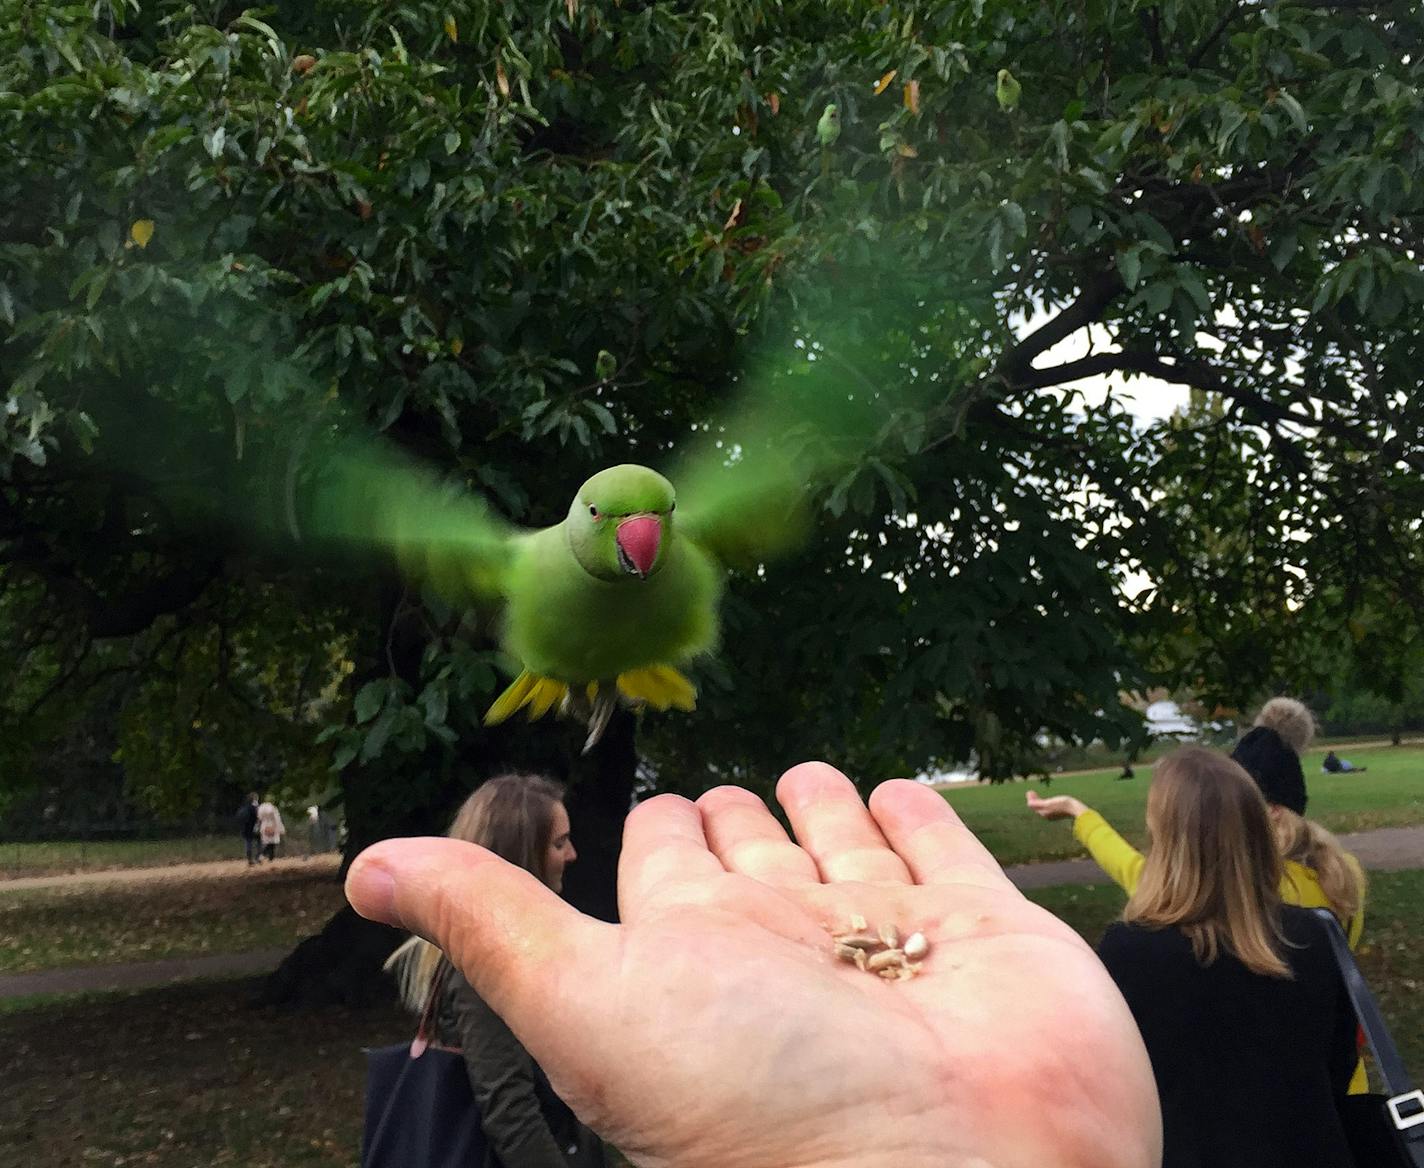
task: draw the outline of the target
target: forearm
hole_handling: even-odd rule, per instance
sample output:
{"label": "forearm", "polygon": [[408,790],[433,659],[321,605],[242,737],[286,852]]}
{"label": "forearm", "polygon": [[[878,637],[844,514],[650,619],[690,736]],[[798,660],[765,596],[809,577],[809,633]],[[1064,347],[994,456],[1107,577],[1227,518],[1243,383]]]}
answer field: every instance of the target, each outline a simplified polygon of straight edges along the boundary
{"label": "forearm", "polygon": [[1124,839],[1098,812],[1086,808],[1074,818],[1073,834],[1112,880],[1129,893],[1135,890],[1145,863],[1143,855]]}

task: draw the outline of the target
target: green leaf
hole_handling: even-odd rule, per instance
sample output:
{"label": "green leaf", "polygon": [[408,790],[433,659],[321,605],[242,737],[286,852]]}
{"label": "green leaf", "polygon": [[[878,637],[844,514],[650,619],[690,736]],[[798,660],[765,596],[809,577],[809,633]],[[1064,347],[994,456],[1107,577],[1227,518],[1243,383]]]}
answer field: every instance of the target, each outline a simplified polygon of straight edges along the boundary
{"label": "green leaf", "polygon": [[362,762],[367,762],[380,755],[395,728],[402,707],[388,705],[382,711],[367,733],[360,749],[359,756]]}
{"label": "green leaf", "polygon": [[1276,101],[1285,109],[1299,131],[1305,134],[1308,130],[1308,123],[1303,109],[1298,101],[1283,88],[1277,92]]}
{"label": "green leaf", "polygon": [[1116,265],[1126,287],[1131,290],[1136,287],[1141,267],[1141,250],[1139,244],[1117,252]]}
{"label": "green leaf", "polygon": [[354,716],[357,724],[363,724],[370,721],[383,706],[388,690],[388,684],[385,678],[368,681],[358,692],[354,701]]}
{"label": "green leaf", "polygon": [[1054,124],[1050,131],[1049,140],[1054,153],[1056,170],[1065,171],[1069,168],[1069,156],[1068,147],[1070,132],[1067,121],[1060,120]]}

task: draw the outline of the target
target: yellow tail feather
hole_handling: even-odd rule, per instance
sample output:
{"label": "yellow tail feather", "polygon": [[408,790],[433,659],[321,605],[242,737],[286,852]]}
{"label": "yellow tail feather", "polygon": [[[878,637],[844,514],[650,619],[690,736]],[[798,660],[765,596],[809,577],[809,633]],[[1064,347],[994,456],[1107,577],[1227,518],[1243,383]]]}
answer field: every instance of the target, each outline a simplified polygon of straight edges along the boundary
{"label": "yellow tail feather", "polygon": [[659,711],[675,708],[689,713],[695,708],[696,690],[690,681],[678,671],[668,666],[655,666],[626,672],[617,677],[617,689],[629,701],[642,702]]}
{"label": "yellow tail feather", "polygon": [[515,680],[493,703],[483,719],[485,725],[494,725],[506,720],[527,705],[529,721],[533,721],[542,717],[568,694],[568,686],[564,683],[536,675],[526,670],[519,675]]}

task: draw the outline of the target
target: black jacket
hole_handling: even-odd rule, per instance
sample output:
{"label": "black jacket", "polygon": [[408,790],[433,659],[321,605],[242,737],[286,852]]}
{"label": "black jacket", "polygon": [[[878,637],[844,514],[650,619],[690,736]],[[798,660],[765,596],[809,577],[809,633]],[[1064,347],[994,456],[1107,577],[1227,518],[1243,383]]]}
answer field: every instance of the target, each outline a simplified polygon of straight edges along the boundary
{"label": "black jacket", "polygon": [[245,839],[254,837],[257,833],[257,825],[258,817],[256,804],[249,802],[245,802],[236,813],[241,835]]}
{"label": "black jacket", "polygon": [[451,970],[435,1020],[435,1040],[442,1045],[461,1048],[491,1153],[482,1168],[605,1168],[603,1145],[552,1090],[546,1075],[497,1014],[477,995],[459,971]]}
{"label": "black jacket", "polygon": [[1288,945],[1284,955],[1295,976],[1289,980],[1252,973],[1235,956],[1221,955],[1210,967],[1199,966],[1188,939],[1176,928],[1154,930],[1122,923],[1109,926],[1098,953],[1122,992],[1142,1033],[1157,1081],[1164,1122],[1164,1168],[1354,1168],[1337,1111],[1355,1066],[1355,1017],[1322,925],[1308,910],[1284,906],[1281,923]]}

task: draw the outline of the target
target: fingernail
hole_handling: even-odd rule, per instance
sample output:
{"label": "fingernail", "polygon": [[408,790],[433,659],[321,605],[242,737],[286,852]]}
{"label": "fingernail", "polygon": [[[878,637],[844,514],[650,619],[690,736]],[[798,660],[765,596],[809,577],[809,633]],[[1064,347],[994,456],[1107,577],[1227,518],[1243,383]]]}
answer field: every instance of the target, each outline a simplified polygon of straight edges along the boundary
{"label": "fingernail", "polygon": [[364,917],[392,924],[400,924],[395,905],[395,880],[389,871],[373,862],[353,867],[347,882],[347,898],[359,914]]}

